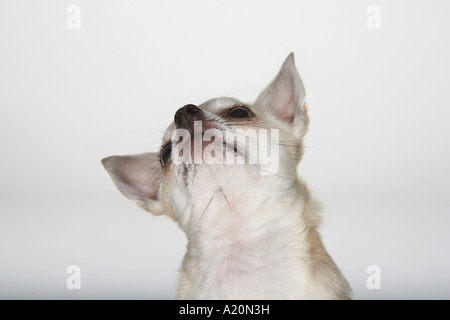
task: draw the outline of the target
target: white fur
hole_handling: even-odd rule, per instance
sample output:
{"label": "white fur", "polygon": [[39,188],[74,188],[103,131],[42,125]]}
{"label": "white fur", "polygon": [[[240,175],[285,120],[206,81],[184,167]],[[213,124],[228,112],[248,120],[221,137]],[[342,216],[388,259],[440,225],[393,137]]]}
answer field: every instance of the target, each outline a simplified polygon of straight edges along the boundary
{"label": "white fur", "polygon": [[[241,103],[233,98],[212,99],[199,106],[207,117],[209,124],[220,130],[226,130],[256,126],[280,131],[280,168],[276,174],[261,175],[261,167],[257,164],[172,165],[163,168],[155,165],[155,156],[146,158],[154,164],[137,166],[130,170],[125,167],[121,157],[111,157],[104,160],[104,164],[119,188],[129,199],[147,199],[139,205],[154,213],[165,213],[176,221],[186,234],[188,240],[187,251],[181,268],[177,298],[184,299],[348,299],[350,292],[348,284],[324,248],[317,230],[320,222],[318,204],[311,196],[306,186],[297,176],[296,168],[302,156],[302,139],[307,130],[308,121],[303,84],[295,67],[292,53],[286,60],[277,76],[250,107],[255,115],[254,119],[231,123],[222,116],[224,110]],[[164,142],[168,140],[175,127],[172,123],[166,131]],[[159,168],[159,174],[148,175],[148,168]],[[152,190],[151,194],[144,195],[142,190]],[[243,146],[237,146],[240,151],[245,150]]]}

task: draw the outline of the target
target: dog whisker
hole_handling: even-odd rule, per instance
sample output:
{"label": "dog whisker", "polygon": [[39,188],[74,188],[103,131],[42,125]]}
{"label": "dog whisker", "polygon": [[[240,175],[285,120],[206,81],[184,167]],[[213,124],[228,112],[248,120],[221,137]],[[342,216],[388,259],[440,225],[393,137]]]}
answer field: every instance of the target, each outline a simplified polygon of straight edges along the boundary
{"label": "dog whisker", "polygon": [[211,203],[214,198],[216,193],[217,193],[217,190],[216,190],[211,197],[208,203],[201,216],[197,223],[198,224],[201,220],[203,217],[205,213],[209,207]]}

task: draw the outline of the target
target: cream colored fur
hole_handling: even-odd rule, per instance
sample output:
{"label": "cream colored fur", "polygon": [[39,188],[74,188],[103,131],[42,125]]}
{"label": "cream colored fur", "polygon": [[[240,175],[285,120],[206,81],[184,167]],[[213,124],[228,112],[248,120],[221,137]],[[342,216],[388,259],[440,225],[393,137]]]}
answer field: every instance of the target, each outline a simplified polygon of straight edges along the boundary
{"label": "cream colored fur", "polygon": [[[350,295],[349,285],[323,246],[318,230],[320,222],[318,204],[311,196],[304,182],[298,177],[297,168],[303,153],[303,137],[306,133],[309,121],[306,108],[304,87],[295,67],[293,53],[286,60],[277,76],[252,105],[247,105],[255,115],[252,119],[225,120],[224,112],[237,105],[246,105],[233,98],[221,98],[209,100],[199,106],[210,125],[221,130],[256,128],[278,129],[280,133],[280,167],[276,174],[262,175],[260,165],[228,164],[176,166],[173,162],[162,166],[159,162],[160,154],[151,153],[132,156],[115,156],[104,159],[103,163],[121,192],[147,210],[155,214],[165,214],[175,220],[186,234],[188,240],[187,251],[181,268],[177,295],[178,299],[348,299]],[[167,130],[162,143],[168,142],[175,127],[173,122]]]}

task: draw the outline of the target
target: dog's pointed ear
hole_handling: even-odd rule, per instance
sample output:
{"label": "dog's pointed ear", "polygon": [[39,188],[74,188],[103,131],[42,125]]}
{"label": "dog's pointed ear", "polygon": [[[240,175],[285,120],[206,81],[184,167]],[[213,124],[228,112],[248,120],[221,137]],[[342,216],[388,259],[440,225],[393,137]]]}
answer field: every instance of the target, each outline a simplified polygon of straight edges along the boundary
{"label": "dog's pointed ear", "polygon": [[158,191],[162,175],[162,171],[159,160],[159,155],[156,153],[144,153],[144,154],[120,156],[114,156],[108,157],[102,160],[103,165],[110,175],[114,183],[121,193],[138,204],[142,208],[156,215],[164,214],[158,197]]}
{"label": "dog's pointed ear", "polygon": [[308,123],[307,112],[305,102],[305,90],[300,76],[296,68],[294,58],[294,54],[291,52],[284,62],[279,72],[273,81],[264,89],[255,102],[255,107],[260,109],[265,112],[269,112],[277,117],[277,118],[290,125],[295,129],[300,127],[304,128]]}

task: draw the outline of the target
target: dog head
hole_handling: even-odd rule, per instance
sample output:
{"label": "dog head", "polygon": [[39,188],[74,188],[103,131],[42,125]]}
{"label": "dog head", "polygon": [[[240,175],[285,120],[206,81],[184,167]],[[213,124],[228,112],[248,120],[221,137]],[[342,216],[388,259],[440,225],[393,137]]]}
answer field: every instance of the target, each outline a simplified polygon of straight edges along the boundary
{"label": "dog head", "polygon": [[186,229],[199,222],[213,201],[216,211],[228,208],[243,215],[272,198],[276,199],[278,195],[282,196],[292,185],[297,178],[296,168],[302,156],[302,139],[307,130],[309,120],[305,103],[305,91],[300,77],[295,66],[292,52],[285,61],[276,77],[261,93],[254,103],[249,104],[227,97],[212,99],[197,106],[190,104],[179,109],[174,115],[174,119],[165,132],[160,152],[125,156],[114,156],[103,159],[102,163],[111,176],[118,189],[125,195],[146,210],[156,214],[165,214],[179,222],[182,228]]}

